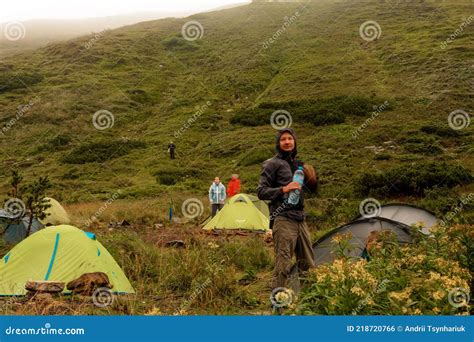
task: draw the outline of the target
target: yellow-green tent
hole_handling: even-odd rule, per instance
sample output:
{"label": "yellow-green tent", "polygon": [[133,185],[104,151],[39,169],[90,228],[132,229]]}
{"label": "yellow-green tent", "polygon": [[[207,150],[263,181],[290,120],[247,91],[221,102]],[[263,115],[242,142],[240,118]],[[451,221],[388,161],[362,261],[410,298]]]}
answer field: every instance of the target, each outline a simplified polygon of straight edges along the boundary
{"label": "yellow-green tent", "polygon": [[[29,280],[43,280],[69,282],[85,273],[102,272],[108,275],[110,282],[113,286],[111,290],[116,293],[131,293],[135,292],[129,281],[120,267],[102,244],[96,240],[95,235],[81,230],[72,226],[63,225],[47,227],[30,236],[14,247],[10,252],[6,254],[0,262],[0,296],[25,295],[25,283]],[[65,288],[64,293],[70,292]]]}
{"label": "yellow-green tent", "polygon": [[246,194],[239,194],[234,196],[224,205],[223,209],[218,212],[216,216],[209,221],[203,228],[204,230],[223,229],[234,229],[269,231],[269,219],[253,204],[251,199]]}
{"label": "yellow-green tent", "polygon": [[45,198],[51,206],[44,211],[47,215],[45,219],[39,221],[44,225],[55,225],[70,224],[70,219],[66,211],[58,201],[52,198]]}
{"label": "yellow-green tent", "polygon": [[248,197],[257,208],[258,209],[268,218],[270,216],[269,209],[267,202],[259,199],[258,198],[257,196],[251,195],[249,193]]}

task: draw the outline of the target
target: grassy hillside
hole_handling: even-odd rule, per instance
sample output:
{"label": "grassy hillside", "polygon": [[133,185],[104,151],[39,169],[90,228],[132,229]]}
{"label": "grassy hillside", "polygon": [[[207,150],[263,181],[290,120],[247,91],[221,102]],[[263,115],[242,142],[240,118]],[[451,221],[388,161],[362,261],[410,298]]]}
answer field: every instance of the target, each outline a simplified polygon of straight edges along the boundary
{"label": "grassy hillside", "polygon": [[[0,116],[4,127],[2,137],[2,190],[6,190],[6,179],[12,167],[19,167],[28,175],[49,174],[56,185],[55,195],[66,202],[89,201],[103,198],[120,188],[124,198],[152,197],[165,192],[189,192],[204,195],[210,181],[216,174],[226,178],[232,172],[240,172],[246,192],[255,190],[261,161],[272,155],[275,130],[269,125],[271,113],[277,109],[289,110],[299,137],[300,157],[317,167],[321,180],[320,198],[354,198],[357,179],[365,173],[389,172],[394,167],[443,162],[473,170],[472,126],[459,131],[449,130],[448,114],[456,109],[472,110],[472,66],[473,48],[468,43],[474,26],[467,25],[462,33],[444,49],[440,46],[472,12],[472,3],[383,4],[371,3],[360,4],[317,2],[305,4],[257,4],[196,15],[183,19],[169,19],[147,22],[108,32],[99,37],[89,36],[54,45],[8,59],[1,63]],[[182,25],[191,20],[197,20],[204,28],[203,38],[190,42],[181,36]],[[358,28],[367,20],[375,20],[381,27],[380,39],[369,42],[361,38]],[[92,123],[93,113],[105,109],[114,115],[113,128],[97,130]],[[171,139],[177,144],[178,160],[168,161],[165,147]],[[163,174],[174,176],[174,185],[162,185],[156,178]],[[192,117],[197,118],[189,129],[180,130]],[[241,117],[259,117],[256,123]]]}
{"label": "grassy hillside", "polygon": [[181,12],[159,13],[148,12],[125,15],[118,15],[114,16],[84,19],[71,19],[67,20],[53,19],[44,19],[23,21],[20,26],[17,22],[8,22],[0,23],[0,27],[2,31],[0,38],[0,56],[3,58],[8,55],[14,55],[26,51],[30,51],[46,45],[53,42],[60,42],[92,33],[97,33],[108,29],[112,29],[145,21],[154,20],[169,17],[181,17],[192,14],[192,12]]}
{"label": "grassy hillside", "polygon": [[[454,131],[447,122],[451,112],[458,110],[473,113],[473,24],[467,24],[452,42],[443,44],[474,11],[473,3],[345,3],[320,1],[308,3],[264,3],[194,15],[187,18],[152,21],[110,31],[98,37],[87,36],[11,57],[0,62],[0,122],[4,127],[0,136],[2,161],[0,191],[6,194],[11,169],[20,168],[27,179],[48,174],[55,185],[50,195],[66,203],[76,225],[83,227],[94,214],[99,222],[91,226],[126,271],[142,297],[115,307],[113,313],[156,313],[155,303],[165,313],[174,313],[195,286],[211,278],[213,286],[204,291],[191,313],[257,313],[267,309],[271,267],[271,247],[258,239],[203,236],[191,225],[166,225],[167,208],[172,199],[179,218],[181,203],[188,198],[198,198],[207,206],[206,192],[215,174],[227,181],[231,173],[240,173],[244,192],[255,192],[262,161],[273,155],[275,130],[269,120],[276,109],[288,111],[297,134],[300,157],[317,168],[321,183],[319,194],[307,200],[308,221],[314,238],[357,215],[360,201],[373,196],[383,203],[400,201],[419,204],[436,212],[441,217],[460,205],[461,199],[474,190],[472,179],[474,143],[472,125]],[[198,21],[204,29],[202,38],[191,42],[182,37],[182,26],[189,21]],[[365,21],[376,21],[382,30],[378,40],[364,41],[358,30]],[[162,247],[161,242],[172,237],[184,238],[192,248],[176,253]],[[107,111],[113,114],[113,125],[102,131],[92,124],[95,112]],[[473,203],[468,201],[453,221],[473,223]],[[198,261],[216,257],[226,259],[225,268],[211,269]],[[133,223],[131,228],[108,228],[109,222],[126,219]],[[177,160],[170,161],[166,151],[170,139],[177,145]],[[235,285],[235,280],[250,279],[250,287],[243,289]],[[166,223],[163,231],[154,224]],[[113,197],[111,206],[103,201]]]}

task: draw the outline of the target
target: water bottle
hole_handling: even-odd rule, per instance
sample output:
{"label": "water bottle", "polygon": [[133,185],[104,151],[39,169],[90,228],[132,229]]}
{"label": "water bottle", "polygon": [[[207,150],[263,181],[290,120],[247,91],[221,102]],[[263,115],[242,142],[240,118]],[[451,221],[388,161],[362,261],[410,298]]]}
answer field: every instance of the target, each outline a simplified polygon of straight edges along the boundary
{"label": "water bottle", "polygon": [[[288,203],[293,205],[297,205],[299,203],[300,195],[300,190],[292,190],[289,195],[288,199]],[[297,182],[302,186],[303,186],[304,178],[304,174],[303,167],[299,166],[297,170],[295,172],[293,178],[293,182]]]}

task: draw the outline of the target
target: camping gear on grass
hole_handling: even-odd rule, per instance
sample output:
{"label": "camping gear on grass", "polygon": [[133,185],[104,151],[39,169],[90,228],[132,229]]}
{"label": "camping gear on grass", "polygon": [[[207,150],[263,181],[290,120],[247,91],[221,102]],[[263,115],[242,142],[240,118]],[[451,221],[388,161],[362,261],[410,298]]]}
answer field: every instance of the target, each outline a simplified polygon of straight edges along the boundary
{"label": "camping gear on grass", "polygon": [[[60,281],[68,283],[86,273],[103,272],[108,276],[114,293],[131,293],[135,292],[129,281],[120,267],[107,250],[96,238],[94,234],[83,231],[75,227],[66,225],[48,227],[28,237],[17,245],[0,260],[0,296],[9,296],[22,295],[26,294],[25,285],[28,280]],[[65,289],[64,293],[71,293]]]}

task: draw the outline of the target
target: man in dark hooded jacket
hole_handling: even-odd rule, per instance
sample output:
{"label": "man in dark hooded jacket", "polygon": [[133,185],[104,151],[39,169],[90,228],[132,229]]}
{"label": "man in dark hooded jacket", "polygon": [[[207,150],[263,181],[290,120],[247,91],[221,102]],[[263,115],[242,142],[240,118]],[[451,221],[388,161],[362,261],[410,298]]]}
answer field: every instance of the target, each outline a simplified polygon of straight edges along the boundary
{"label": "man in dark hooded jacket", "polygon": [[[270,227],[272,228],[276,261],[272,288],[286,287],[290,272],[292,256],[296,254],[298,270],[306,271],[314,265],[313,253],[310,235],[305,221],[304,208],[304,191],[315,192],[317,187],[316,175],[313,168],[296,159],[297,154],[296,135],[290,128],[278,131],[276,138],[276,145],[277,155],[263,163],[261,175],[257,191],[260,200],[270,200]],[[293,182],[293,175],[300,165],[304,167],[305,179],[303,187],[297,182]],[[295,205],[288,203],[288,196],[292,190],[300,190],[300,201]]]}

